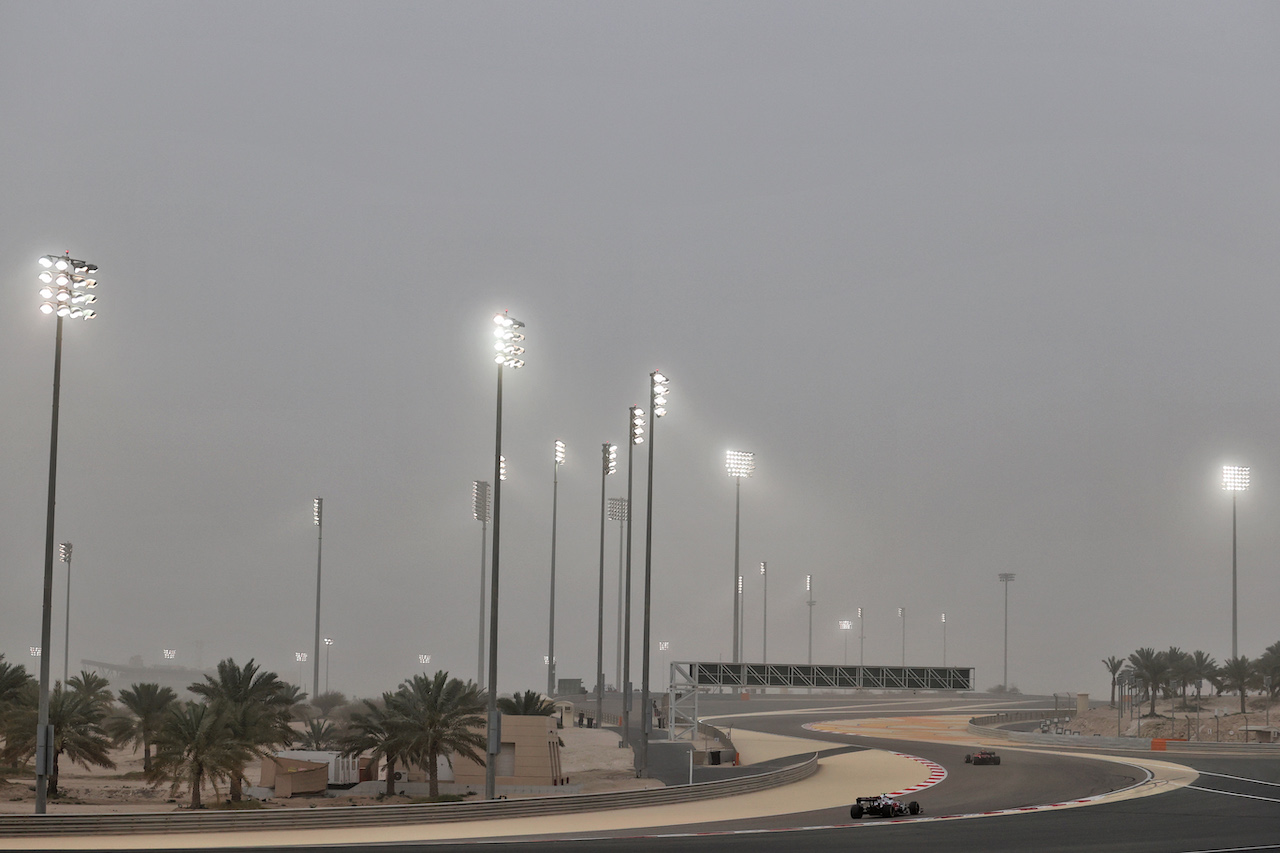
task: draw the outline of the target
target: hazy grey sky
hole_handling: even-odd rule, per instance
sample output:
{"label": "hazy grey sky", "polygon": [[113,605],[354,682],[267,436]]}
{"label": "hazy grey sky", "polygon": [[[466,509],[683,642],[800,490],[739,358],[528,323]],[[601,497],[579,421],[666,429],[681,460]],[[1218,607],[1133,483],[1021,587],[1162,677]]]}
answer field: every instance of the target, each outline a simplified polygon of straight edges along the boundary
{"label": "hazy grey sky", "polygon": [[[1278,290],[1280,7],[1269,3],[751,3],[0,3],[0,652],[19,663],[39,637],[54,322],[37,311],[36,257],[65,250],[101,266],[98,319],[65,329],[57,538],[74,542],[71,657],[158,662],[166,645],[186,664],[252,657],[296,681],[295,650],[311,650],[315,560],[311,499],[325,497],[324,633],[333,637],[331,686],[363,696],[394,687],[430,652],[432,665],[474,678],[481,528],[471,517],[470,482],[492,477],[495,382],[489,316],[504,308],[527,324],[527,367],[506,376],[500,691],[544,687],[554,439],[569,445],[560,475],[557,650],[560,675],[593,680],[601,442],[624,442],[628,405],[646,402],[649,370],[671,376],[670,414],[658,424],[654,503],[654,639],[671,642],[670,660],[730,658],[734,486],[723,469],[726,448],[756,451],[758,471],[742,488],[747,657],[761,655],[759,560],[769,561],[769,660],[803,662],[806,652],[805,573],[815,576],[814,660],[838,663],[844,651],[837,621],[864,607],[867,664],[898,663],[905,606],[907,663],[940,664],[945,610],[948,664],[976,666],[980,688],[1001,681],[1001,572],[1010,572],[1010,680],[1026,691],[1107,690],[1101,658],[1153,644],[1230,655],[1230,498],[1219,489],[1223,463],[1251,465],[1255,488],[1240,500],[1240,649],[1252,657],[1280,638]],[[607,670],[610,680],[618,526],[607,527]],[[65,573],[57,564],[53,653],[60,662]],[[645,453],[637,454],[636,506],[642,506]]]}

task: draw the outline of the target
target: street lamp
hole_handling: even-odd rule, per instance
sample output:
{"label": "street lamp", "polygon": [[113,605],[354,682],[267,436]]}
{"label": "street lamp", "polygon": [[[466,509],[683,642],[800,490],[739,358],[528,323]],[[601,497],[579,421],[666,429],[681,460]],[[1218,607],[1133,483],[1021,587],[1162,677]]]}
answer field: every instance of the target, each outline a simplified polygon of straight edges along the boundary
{"label": "street lamp", "polygon": [[526,350],[520,345],[524,340],[523,323],[503,313],[494,316],[495,355],[494,360],[497,366],[496,418],[494,459],[493,518],[494,533],[492,545],[488,665],[487,754],[485,780],[485,799],[494,799],[496,792],[496,762],[501,749],[500,716],[497,705],[498,622],[499,606],[501,484],[505,477],[505,461],[502,455],[502,386],[504,368],[518,369],[525,364],[520,357]]}
{"label": "street lamp", "polygon": [[1237,573],[1236,498],[1238,492],[1248,491],[1250,483],[1250,471],[1249,467],[1231,466],[1223,466],[1222,490],[1231,492],[1232,498],[1232,658],[1238,657],[1238,618]]}
{"label": "street lamp", "polygon": [[[55,351],[53,386],[42,609],[42,626],[41,649],[50,646],[54,550],[57,459],[63,318],[90,319],[96,316],[96,311],[83,307],[96,302],[96,296],[91,291],[96,285],[97,266],[68,256],[45,255],[38,260],[42,270],[37,277],[43,283],[38,293],[44,301],[39,306],[42,313],[56,315]],[[52,767],[53,732],[49,724],[49,657],[41,655],[35,764],[36,768],[35,814],[46,814],[48,774]]]}
{"label": "street lamp", "polygon": [[762,663],[767,664],[767,562],[763,561],[760,564],[760,574],[762,578],[763,586],[762,625]]}
{"label": "street lamp", "polygon": [[68,680],[69,668],[69,631],[70,609],[71,563],[73,545],[70,541],[59,544],[59,559],[67,564],[66,609],[64,631],[64,671],[63,684],[65,689]]}
{"label": "street lamp", "polygon": [[1015,578],[1015,573],[998,573],[998,581],[1004,584],[1004,654],[1003,687],[1007,693],[1009,687],[1008,676],[1008,586]]}
{"label": "street lamp", "polygon": [[847,666],[848,648],[848,632],[851,631],[853,625],[852,620],[839,620],[839,628],[844,634],[844,645],[843,664]]}
{"label": "street lamp", "polygon": [[313,520],[317,530],[317,560],[316,609],[313,652],[313,693],[319,693],[319,671],[321,634],[320,633],[321,607],[321,564],[322,540],[323,499],[317,496],[313,503]]}
{"label": "street lamp", "polygon": [[623,694],[622,717],[622,743],[631,746],[630,728],[630,713],[632,705],[631,662],[631,618],[632,614],[631,593],[632,525],[633,515],[630,511],[633,489],[633,452],[635,447],[644,442],[645,411],[641,408],[632,405],[629,409],[628,428],[629,433],[626,511],[625,525],[626,535],[624,613],[622,667],[622,686]]}
{"label": "street lamp", "polygon": [[605,441],[602,446],[599,553],[597,643],[596,676],[596,721],[603,721],[603,711],[604,674],[603,670],[604,592],[604,556],[606,513],[606,477],[616,472],[617,446]]}
{"label": "street lamp", "polygon": [[641,705],[642,711],[640,777],[647,775],[648,742],[653,723],[653,716],[650,710],[649,687],[651,647],[652,534],[653,508],[654,440],[656,434],[656,420],[666,415],[666,406],[670,380],[658,370],[650,373],[650,410],[654,419],[651,429],[648,459],[646,504],[646,542],[642,642],[642,688]]}
{"label": "street lamp", "polygon": [[330,658],[331,646],[335,643],[332,638],[324,637],[323,641],[325,645],[325,693],[328,693],[330,688],[329,676],[330,672]]}
{"label": "street lamp", "polygon": [[813,607],[816,603],[813,598],[812,574],[806,574],[806,585],[808,613],[808,655],[807,660],[808,664],[812,665],[812,636],[813,614]]}
{"label": "street lamp", "polygon": [[[733,573],[735,578],[739,578],[740,506],[740,485],[743,478],[751,476],[754,470],[754,453],[741,451],[727,450],[726,455],[726,467],[728,475],[735,480],[735,520]],[[740,624],[742,617],[740,603],[741,589],[734,599],[733,622],[733,645],[732,650],[734,663],[741,662],[742,654],[740,637],[741,633]]]}
{"label": "street lamp", "polygon": [[487,527],[490,520],[490,487],[488,481],[473,481],[473,517],[482,524],[482,540],[480,572],[478,666],[476,683],[480,688],[484,687],[486,600],[486,553]]}
{"label": "street lamp", "polygon": [[557,534],[558,480],[558,469],[566,460],[566,445],[562,440],[556,440],[554,445],[552,531],[551,542],[550,582],[550,600],[547,666],[547,697],[555,695],[556,682],[554,645],[555,623],[556,540]]}
{"label": "street lamp", "polygon": [[898,615],[901,621],[902,635],[902,656],[901,665],[905,668],[905,645],[906,623],[906,612],[904,607],[898,607]]}
{"label": "street lamp", "polygon": [[624,691],[625,685],[623,670],[623,638],[624,576],[623,551],[625,530],[624,526],[629,513],[628,501],[624,498],[609,498],[607,512],[609,520],[619,522],[619,560],[617,596],[616,643],[616,664],[615,675],[620,693]]}

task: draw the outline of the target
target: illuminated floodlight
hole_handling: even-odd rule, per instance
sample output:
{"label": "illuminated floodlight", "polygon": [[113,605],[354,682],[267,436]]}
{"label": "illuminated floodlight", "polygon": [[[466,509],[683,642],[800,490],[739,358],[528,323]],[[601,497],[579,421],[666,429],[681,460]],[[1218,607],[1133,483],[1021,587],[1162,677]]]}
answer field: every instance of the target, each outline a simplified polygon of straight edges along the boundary
{"label": "illuminated floodlight", "polygon": [[812,587],[812,577],[809,573],[806,576],[806,591],[811,591]]}
{"label": "illuminated floodlight", "polygon": [[42,654],[42,648],[38,646],[29,646],[30,656],[36,657],[40,657]]}
{"label": "illuminated floodlight", "polygon": [[505,456],[500,455],[499,460],[499,478],[502,482],[507,480],[507,472]]}
{"label": "illuminated floodlight", "polygon": [[431,660],[431,654],[419,654],[418,657],[419,663],[422,665],[426,665],[430,664]]}
{"label": "illuminated floodlight", "polygon": [[176,649],[166,649],[168,648],[162,650],[164,659],[168,660],[172,660],[176,658]]}
{"label": "illuminated floodlight", "polygon": [[851,630],[853,626],[852,620],[840,620],[838,624],[841,630]]}
{"label": "illuminated floodlight", "polygon": [[320,526],[322,522],[323,498],[318,497],[313,500],[313,521],[316,526]]}
{"label": "illuminated floodlight", "polygon": [[667,641],[659,641],[658,646],[660,651],[668,651],[670,647],[670,643]]}
{"label": "illuminated floodlight", "polygon": [[629,506],[626,498],[608,498],[608,518],[613,521],[623,522],[627,520],[629,511]]}
{"label": "illuminated floodlight", "polygon": [[754,471],[755,466],[754,453],[741,451],[730,450],[726,452],[726,467],[729,477],[750,477]]}
{"label": "illuminated floodlight", "polygon": [[330,646],[334,644],[335,641],[331,638],[325,637],[327,638],[323,638],[323,641],[326,646]]}
{"label": "illuminated floodlight", "polygon": [[295,652],[295,658],[296,662],[303,663],[308,660],[308,656],[306,652]]}
{"label": "illuminated floodlight", "polygon": [[1226,491],[1248,491],[1250,482],[1250,467],[1230,466],[1223,466],[1222,489]]}
{"label": "illuminated floodlight", "polygon": [[607,442],[602,445],[604,472],[606,476],[616,473],[617,467],[617,446]]}
{"label": "illuminated floodlight", "polygon": [[524,366],[524,361],[518,357],[526,352],[520,344],[525,340],[525,335],[518,330],[524,327],[523,323],[505,314],[494,315],[495,356],[494,362],[505,367],[518,368]]}
{"label": "illuminated floodlight", "polygon": [[669,380],[662,372],[654,371],[651,375],[652,390],[651,388],[652,413],[655,418],[663,417],[666,413],[667,396],[669,392]]}
{"label": "illuminated floodlight", "polygon": [[644,442],[643,433],[644,435],[645,414],[644,409],[637,407],[631,407],[631,441],[633,445],[638,445]]}
{"label": "illuminated floodlight", "polygon": [[555,463],[557,466],[565,464],[566,454],[566,446],[564,442],[560,440],[556,440],[554,453],[555,457]]}
{"label": "illuminated floodlight", "polygon": [[487,523],[490,519],[490,489],[488,481],[473,481],[473,515],[475,520]]}

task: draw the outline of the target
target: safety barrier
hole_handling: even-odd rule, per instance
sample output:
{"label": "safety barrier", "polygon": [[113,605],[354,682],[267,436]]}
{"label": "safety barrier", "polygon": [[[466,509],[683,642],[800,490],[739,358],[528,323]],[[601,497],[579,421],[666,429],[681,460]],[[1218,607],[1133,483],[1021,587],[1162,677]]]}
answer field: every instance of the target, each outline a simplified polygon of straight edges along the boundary
{"label": "safety barrier", "polygon": [[802,780],[818,770],[816,753],[801,762],[772,771],[736,778],[687,785],[618,792],[461,803],[327,807],[244,811],[185,811],[154,813],[75,815],[0,815],[0,837],[17,837],[77,835],[168,834],[238,831],[288,831],[443,823],[590,812],[694,802],[766,790]]}
{"label": "safety barrier", "polygon": [[1022,711],[973,718],[969,721],[968,731],[986,738],[1006,740],[1030,745],[1117,749],[1174,753],[1224,753],[1280,756],[1280,743],[1245,743],[1202,741],[1183,741],[1165,738],[1119,737],[1057,734],[1011,731],[1000,726],[1013,722],[1044,719],[1048,711]]}

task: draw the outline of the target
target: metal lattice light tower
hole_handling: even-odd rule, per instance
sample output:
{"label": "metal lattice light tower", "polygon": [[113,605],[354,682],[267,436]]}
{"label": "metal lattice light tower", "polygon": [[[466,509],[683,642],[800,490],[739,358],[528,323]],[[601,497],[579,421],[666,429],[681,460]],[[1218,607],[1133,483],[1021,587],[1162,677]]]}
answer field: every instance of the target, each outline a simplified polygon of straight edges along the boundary
{"label": "metal lattice light tower", "polygon": [[806,574],[806,578],[805,583],[807,596],[808,618],[808,648],[807,663],[812,665],[812,636],[813,614],[813,608],[816,603],[812,596],[813,589],[812,578],[812,574]]}
{"label": "metal lattice light tower", "polygon": [[486,603],[486,555],[487,529],[490,518],[490,487],[488,481],[473,481],[473,517],[482,524],[482,540],[480,570],[479,607],[479,631],[477,677],[476,682],[479,687],[484,688]]}
{"label": "metal lattice light tower", "polygon": [[330,657],[331,648],[334,643],[333,638],[325,637],[323,641],[325,645],[325,693],[329,693]]}
{"label": "metal lattice light tower", "polygon": [[998,581],[1004,584],[1004,641],[1003,686],[1007,693],[1009,687],[1008,674],[1008,586],[1015,578],[1015,573],[998,573]]}
{"label": "metal lattice light tower", "polygon": [[555,632],[555,602],[557,519],[558,495],[558,469],[566,460],[566,445],[562,440],[556,440],[554,446],[552,534],[551,539],[550,584],[549,601],[550,599],[547,664],[547,688],[546,695],[550,697],[556,694],[556,681],[554,644]]}
{"label": "metal lattice light tower", "polygon": [[631,663],[631,620],[632,610],[631,595],[632,523],[634,514],[630,512],[633,490],[633,453],[636,446],[644,442],[645,411],[641,408],[632,405],[629,409],[628,432],[630,439],[628,445],[627,495],[626,501],[627,511],[625,522],[626,531],[625,576],[623,643],[623,671],[621,688],[623,692],[622,729],[623,744],[631,746],[630,722],[633,694],[630,671]]}
{"label": "metal lattice light tower", "polygon": [[1231,466],[1223,466],[1222,490],[1231,492],[1232,498],[1232,571],[1231,575],[1232,595],[1232,658],[1238,657],[1238,604],[1237,581],[1237,544],[1236,499],[1237,493],[1249,490],[1250,480],[1250,471],[1249,467]]}
{"label": "metal lattice light tower", "polygon": [[625,688],[623,665],[624,577],[623,551],[626,521],[629,514],[627,498],[609,498],[607,513],[609,520],[619,522],[619,551],[616,630],[616,665],[615,674],[619,692],[623,692]]}
{"label": "metal lattice light tower", "polygon": [[651,426],[648,461],[646,505],[646,541],[642,641],[642,684],[641,707],[643,723],[641,727],[641,752],[639,764],[639,775],[643,777],[647,775],[648,740],[654,722],[650,707],[651,617],[652,564],[653,484],[654,464],[654,445],[657,419],[665,416],[667,399],[669,391],[669,379],[659,371],[650,373],[650,410],[654,420]]}
{"label": "metal lattice light tower", "polygon": [[313,518],[317,531],[317,570],[315,627],[313,651],[313,695],[319,693],[319,674],[321,631],[321,562],[323,507],[323,499],[317,496],[313,503]]}
{"label": "metal lattice light tower", "polygon": [[[97,313],[85,307],[96,302],[96,296],[91,291],[96,285],[97,266],[68,256],[45,255],[38,261],[43,270],[37,275],[42,284],[39,294],[44,301],[39,306],[42,313],[56,315],[55,347],[43,588],[41,649],[50,647],[54,549],[55,539],[54,534],[63,319],[92,319]],[[35,814],[46,814],[48,776],[52,766],[53,732],[49,722],[49,693],[50,687],[49,656],[41,655],[35,761],[36,769]]]}
{"label": "metal lattice light tower", "polygon": [[901,621],[902,637],[902,656],[901,665],[905,667],[905,647],[906,625],[906,611],[904,607],[898,607],[898,615]]}
{"label": "metal lattice light tower", "polygon": [[762,621],[762,663],[767,664],[767,591],[768,587],[767,578],[767,562],[763,561],[760,564],[760,574],[762,578],[763,586]]}
{"label": "metal lattice light tower", "polygon": [[71,542],[64,542],[59,545],[59,559],[67,564],[66,606],[64,630],[64,669],[63,684],[65,690],[68,681],[69,669],[69,633],[70,611],[71,562],[73,546]]}
{"label": "metal lattice light tower", "polygon": [[603,660],[604,616],[604,559],[606,512],[606,477],[616,472],[617,446],[605,441],[602,446],[599,555],[596,678],[596,724],[602,726],[604,682]]}
{"label": "metal lattice light tower", "polygon": [[842,632],[844,637],[844,643],[843,664],[847,666],[848,662],[848,637],[849,633],[852,629],[852,620],[839,620],[839,628]]}
{"label": "metal lattice light tower", "polygon": [[525,364],[519,356],[526,352],[520,344],[526,339],[521,330],[525,325],[504,313],[494,315],[495,355],[494,360],[497,366],[497,384],[493,503],[493,529],[490,592],[490,612],[488,666],[487,752],[485,780],[485,799],[494,799],[496,794],[496,761],[501,749],[500,716],[497,706],[497,650],[499,605],[501,484],[505,477],[505,460],[502,454],[502,388],[504,368],[518,369]]}
{"label": "metal lattice light tower", "polygon": [[[751,476],[755,468],[754,453],[730,450],[726,454],[726,467],[728,475],[735,480],[735,518],[733,575],[736,583],[739,576],[740,514],[740,485],[743,478]],[[734,663],[740,663],[742,658],[741,639],[741,592],[739,588],[734,594],[732,659]]]}
{"label": "metal lattice light tower", "polygon": [[943,662],[943,666],[945,669],[947,663],[946,622],[946,615],[944,611],[941,615],[942,639]]}

